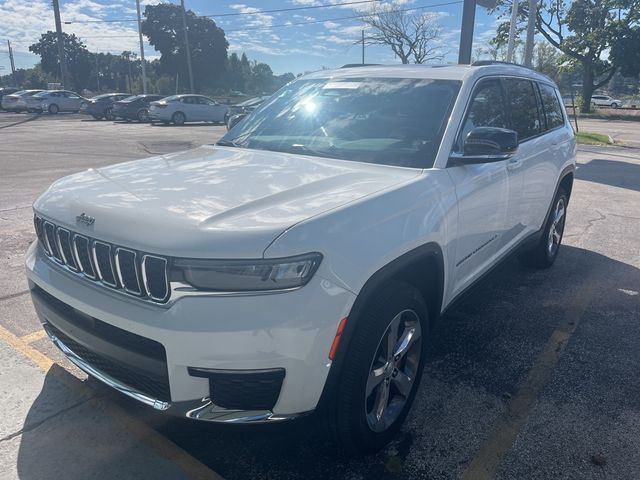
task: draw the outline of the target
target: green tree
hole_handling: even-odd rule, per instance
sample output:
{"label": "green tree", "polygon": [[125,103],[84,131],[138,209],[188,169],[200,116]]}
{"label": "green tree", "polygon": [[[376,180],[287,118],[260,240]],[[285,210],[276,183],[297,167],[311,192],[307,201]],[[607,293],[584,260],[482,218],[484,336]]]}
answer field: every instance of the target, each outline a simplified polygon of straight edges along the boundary
{"label": "green tree", "polygon": [[[166,3],[161,3],[156,5],[146,5],[144,13],[144,19],[142,23],[142,31],[149,41],[161,54],[160,63],[161,73],[175,77],[178,73],[181,83],[185,84],[188,76],[181,7],[177,5]],[[214,21],[206,17],[199,17],[189,9],[186,16],[195,86],[196,90],[213,88],[221,78],[226,64],[228,43],[223,30],[217,26]]]}
{"label": "green tree", "polygon": [[[618,70],[624,70],[626,75],[632,74],[636,77],[640,71],[640,0],[574,0],[570,3],[559,0],[542,0],[539,4],[536,22],[537,31],[544,36],[549,43],[561,51],[567,60],[580,66],[582,73],[582,83],[583,113],[589,113],[591,105],[591,97],[596,90],[606,85]],[[520,2],[518,17],[519,22],[526,21],[528,14],[528,2]],[[497,7],[505,16],[509,14],[511,5],[510,0],[501,0]]]}
{"label": "green tree", "polygon": [[[91,56],[86,47],[75,34],[70,34],[63,33],[64,41],[64,49],[68,68],[73,85],[65,85],[65,88],[74,88],[81,91],[87,84],[90,77],[92,68],[91,63]],[[55,32],[49,31],[41,35],[40,40],[29,47],[30,51],[40,56],[41,60],[40,64],[44,72],[55,76],[59,75],[60,71],[58,55],[57,36]]]}

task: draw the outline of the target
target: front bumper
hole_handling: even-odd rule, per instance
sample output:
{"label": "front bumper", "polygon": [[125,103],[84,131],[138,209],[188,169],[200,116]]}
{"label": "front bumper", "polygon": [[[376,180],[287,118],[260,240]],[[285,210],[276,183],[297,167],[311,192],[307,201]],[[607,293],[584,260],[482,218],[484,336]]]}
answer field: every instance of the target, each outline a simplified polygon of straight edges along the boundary
{"label": "front bumper", "polygon": [[[53,341],[78,367],[124,394],[164,412],[195,419],[220,422],[249,423],[286,420],[314,410],[320,398],[330,367],[328,353],[340,319],[346,316],[355,298],[353,294],[316,275],[309,284],[299,290],[271,295],[232,297],[183,297],[168,307],[152,305],[109,290],[63,270],[41,252],[35,242],[26,255],[27,274],[32,285],[81,314],[161,345],[166,352],[166,375],[169,393],[167,399],[131,385],[92,362],[67,343],[64,335],[56,334],[55,320],[47,318],[52,315],[39,307],[37,295],[31,294],[45,329]],[[211,381],[201,375],[194,375],[193,370],[217,372],[258,372],[278,369],[286,372],[275,404],[269,409],[238,409],[217,405]]]}

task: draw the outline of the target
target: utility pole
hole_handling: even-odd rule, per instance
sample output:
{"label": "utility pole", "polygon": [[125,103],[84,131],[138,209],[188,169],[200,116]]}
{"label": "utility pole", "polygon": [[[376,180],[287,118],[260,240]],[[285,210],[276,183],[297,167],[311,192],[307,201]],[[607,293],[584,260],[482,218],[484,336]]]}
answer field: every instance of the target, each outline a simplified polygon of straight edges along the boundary
{"label": "utility pole", "polygon": [[186,52],[187,65],[189,77],[190,93],[195,93],[192,68],[190,48],[189,46],[188,31],[186,17],[186,13],[184,0],[181,0],[182,19],[184,31],[184,36]]}
{"label": "utility pole", "polygon": [[515,43],[516,27],[518,11],[518,0],[513,0],[512,6],[510,26],[509,32],[507,54],[507,62],[514,62],[514,51]]}
{"label": "utility pole", "polygon": [[459,52],[459,57],[458,64],[471,64],[473,37],[475,19],[476,0],[464,0]]}
{"label": "utility pole", "polygon": [[99,92],[100,91],[99,74],[98,52],[97,50],[95,55],[96,63],[96,74],[97,88],[97,92]]}
{"label": "utility pole", "polygon": [[7,40],[8,50],[10,61],[14,85],[17,87],[17,81],[15,67],[14,59],[11,45],[10,40]]}
{"label": "utility pole", "polygon": [[537,0],[529,0],[529,9],[526,40],[525,46],[524,63],[525,66],[530,67],[532,66],[533,55],[534,45],[535,25],[537,16]]}
{"label": "utility pole", "polygon": [[143,89],[143,94],[147,94],[147,85],[146,70],[144,52],[143,38],[141,28],[141,19],[140,0],[136,0],[137,16],[138,29],[141,64],[142,73]]}
{"label": "utility pole", "polygon": [[66,61],[64,49],[64,40],[61,23],[59,4],[59,0],[52,0],[53,5],[58,47],[59,62],[61,71],[61,81],[64,88],[69,88],[67,81],[68,74]]}
{"label": "utility pole", "polygon": [[365,62],[365,37],[364,28],[362,31],[362,63],[364,66]]}

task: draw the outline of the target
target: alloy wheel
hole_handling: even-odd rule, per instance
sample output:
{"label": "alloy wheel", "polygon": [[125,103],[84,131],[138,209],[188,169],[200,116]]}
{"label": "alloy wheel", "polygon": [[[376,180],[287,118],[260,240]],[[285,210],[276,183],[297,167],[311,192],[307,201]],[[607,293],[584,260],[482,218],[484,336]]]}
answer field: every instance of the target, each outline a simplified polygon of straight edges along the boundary
{"label": "alloy wheel", "polygon": [[565,215],[566,211],[565,200],[561,196],[558,200],[554,209],[553,218],[549,231],[547,246],[549,256],[553,257],[556,253],[559,247],[561,241],[565,223]]}
{"label": "alloy wheel", "polygon": [[408,309],[400,312],[391,321],[380,340],[369,370],[365,392],[365,413],[369,427],[376,432],[381,432],[389,428],[402,413],[410,395],[418,373],[422,351],[422,336],[420,320],[418,314],[413,310]]}

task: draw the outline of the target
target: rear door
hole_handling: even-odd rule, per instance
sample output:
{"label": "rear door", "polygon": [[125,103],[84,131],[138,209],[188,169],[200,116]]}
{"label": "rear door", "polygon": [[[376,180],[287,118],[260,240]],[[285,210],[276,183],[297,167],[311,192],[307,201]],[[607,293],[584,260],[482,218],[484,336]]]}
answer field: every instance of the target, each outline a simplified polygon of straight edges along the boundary
{"label": "rear door", "polygon": [[209,121],[218,122],[222,122],[224,119],[224,115],[227,109],[227,107],[218,103],[213,100],[206,97],[200,97],[204,105],[206,117],[205,120]]}
{"label": "rear door", "polygon": [[[508,179],[506,161],[458,166],[449,166],[447,170],[455,186],[458,203],[458,232],[455,249],[454,296],[466,288],[476,277],[490,266],[497,251],[497,245],[505,229],[508,197]],[[460,126],[454,151],[460,154],[464,139],[473,128],[485,126],[508,128],[509,124],[502,84],[500,78],[487,78],[479,81],[475,87],[463,121]]]}
{"label": "rear door", "polygon": [[509,178],[509,195],[507,213],[507,229],[498,248],[509,248],[519,241],[525,235],[533,230],[531,210],[543,187],[535,178],[541,174],[543,160],[547,154],[547,139],[543,136],[544,128],[544,120],[539,103],[536,83],[526,78],[507,77],[503,81],[505,89],[510,120],[510,128],[518,133],[519,146],[517,152],[507,163],[507,171]]}

